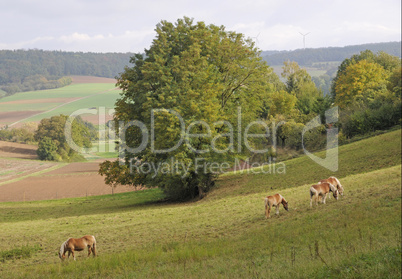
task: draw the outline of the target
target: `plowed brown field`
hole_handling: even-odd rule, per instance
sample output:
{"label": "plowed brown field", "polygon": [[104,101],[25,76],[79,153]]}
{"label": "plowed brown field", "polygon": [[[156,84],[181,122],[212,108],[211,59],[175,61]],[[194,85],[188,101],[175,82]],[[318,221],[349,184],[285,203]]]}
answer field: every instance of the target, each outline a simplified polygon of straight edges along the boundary
{"label": "plowed brown field", "polygon": [[[4,142],[0,142],[0,202],[11,201],[28,201],[54,199],[72,197],[82,197],[94,195],[103,195],[112,193],[112,188],[104,183],[104,178],[97,173],[98,171],[99,162],[83,162],[66,164],[51,162],[45,162],[37,160],[36,151],[36,147],[23,144]],[[119,186],[113,190],[114,193],[133,191],[133,187],[123,186]]]}

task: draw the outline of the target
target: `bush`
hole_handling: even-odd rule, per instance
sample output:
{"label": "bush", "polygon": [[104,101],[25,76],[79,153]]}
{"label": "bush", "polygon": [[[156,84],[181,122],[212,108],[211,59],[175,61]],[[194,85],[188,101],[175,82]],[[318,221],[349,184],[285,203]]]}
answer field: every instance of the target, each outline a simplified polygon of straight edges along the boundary
{"label": "bush", "polygon": [[282,148],[286,147],[298,150],[302,148],[302,132],[305,125],[301,123],[297,123],[293,120],[291,120],[280,126],[279,127],[277,133],[278,136],[281,141]]}
{"label": "bush", "polygon": [[400,124],[401,118],[401,102],[399,101],[395,103],[386,103],[382,105],[378,108],[365,108],[348,114],[347,111],[345,116],[341,118],[341,125],[343,133],[348,139],[357,135],[361,135],[378,130],[382,130],[390,128],[393,126]]}
{"label": "bush", "polygon": [[47,137],[43,137],[39,142],[37,152],[37,154],[40,160],[48,160],[50,161],[57,160],[59,156],[57,154],[57,146],[53,140],[51,138]]}
{"label": "bush", "polygon": [[35,142],[34,135],[34,131],[36,127],[36,124],[32,123],[25,123],[23,127],[10,129],[6,126],[4,129],[0,129],[0,140],[5,141],[24,143],[31,143]]}

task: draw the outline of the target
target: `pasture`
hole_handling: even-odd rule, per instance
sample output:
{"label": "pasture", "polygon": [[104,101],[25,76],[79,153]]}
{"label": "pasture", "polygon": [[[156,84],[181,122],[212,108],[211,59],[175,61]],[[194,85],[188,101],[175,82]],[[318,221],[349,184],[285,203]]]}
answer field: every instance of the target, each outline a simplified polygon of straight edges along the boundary
{"label": "pasture", "polygon": [[[286,174],[229,173],[220,177],[216,188],[205,198],[197,202],[179,203],[167,203],[162,200],[163,195],[159,189],[154,189],[109,195],[41,201],[0,203],[0,278],[7,278],[169,278],[401,278],[401,131],[397,130],[339,147],[339,171],[335,173],[326,172],[306,156],[286,161]],[[97,240],[97,257],[86,259],[86,252],[78,252],[76,263],[72,259],[61,264],[57,255],[60,245],[69,237],[80,237],[86,234],[93,234]],[[337,175],[345,189],[344,196],[337,201],[327,198],[327,204],[310,207],[309,187],[329,175]],[[265,219],[263,197],[280,192],[290,204],[288,213],[281,206],[279,217],[272,213],[270,219]]]}

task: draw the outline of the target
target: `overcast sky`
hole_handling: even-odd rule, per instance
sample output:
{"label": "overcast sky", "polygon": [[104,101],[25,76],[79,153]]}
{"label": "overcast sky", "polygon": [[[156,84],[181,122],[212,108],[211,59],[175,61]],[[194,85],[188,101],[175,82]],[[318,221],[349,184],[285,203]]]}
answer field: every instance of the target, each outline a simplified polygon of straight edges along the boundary
{"label": "overcast sky", "polygon": [[140,52],[149,47],[155,35],[155,25],[162,20],[173,22],[184,16],[192,18],[196,21],[203,21],[207,24],[223,25],[229,30],[243,33],[256,41],[258,47],[263,50],[291,50],[303,48],[303,37],[300,33],[305,34],[305,48],[331,47],[380,42],[401,41],[401,0],[293,0],[230,0],[226,1],[210,0],[196,1],[174,0],[165,1],[157,0],[1,0],[0,5],[0,49],[34,49],[92,52]]}

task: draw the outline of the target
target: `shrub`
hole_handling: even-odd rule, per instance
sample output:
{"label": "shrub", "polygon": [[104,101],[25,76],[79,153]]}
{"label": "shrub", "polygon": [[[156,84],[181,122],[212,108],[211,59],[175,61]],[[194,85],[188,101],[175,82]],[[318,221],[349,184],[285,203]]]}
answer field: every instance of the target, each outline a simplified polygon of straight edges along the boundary
{"label": "shrub", "polygon": [[47,160],[52,161],[50,160],[55,160],[58,158],[57,153],[57,146],[54,141],[50,138],[49,137],[45,137],[41,139],[38,145],[37,154],[40,160]]}
{"label": "shrub", "polygon": [[391,127],[400,124],[401,118],[401,101],[393,103],[383,103],[380,107],[376,108],[364,108],[353,112],[348,115],[348,111],[341,119],[341,124],[342,130],[345,136],[349,138],[353,137],[357,135],[363,135],[367,133],[390,128]]}

